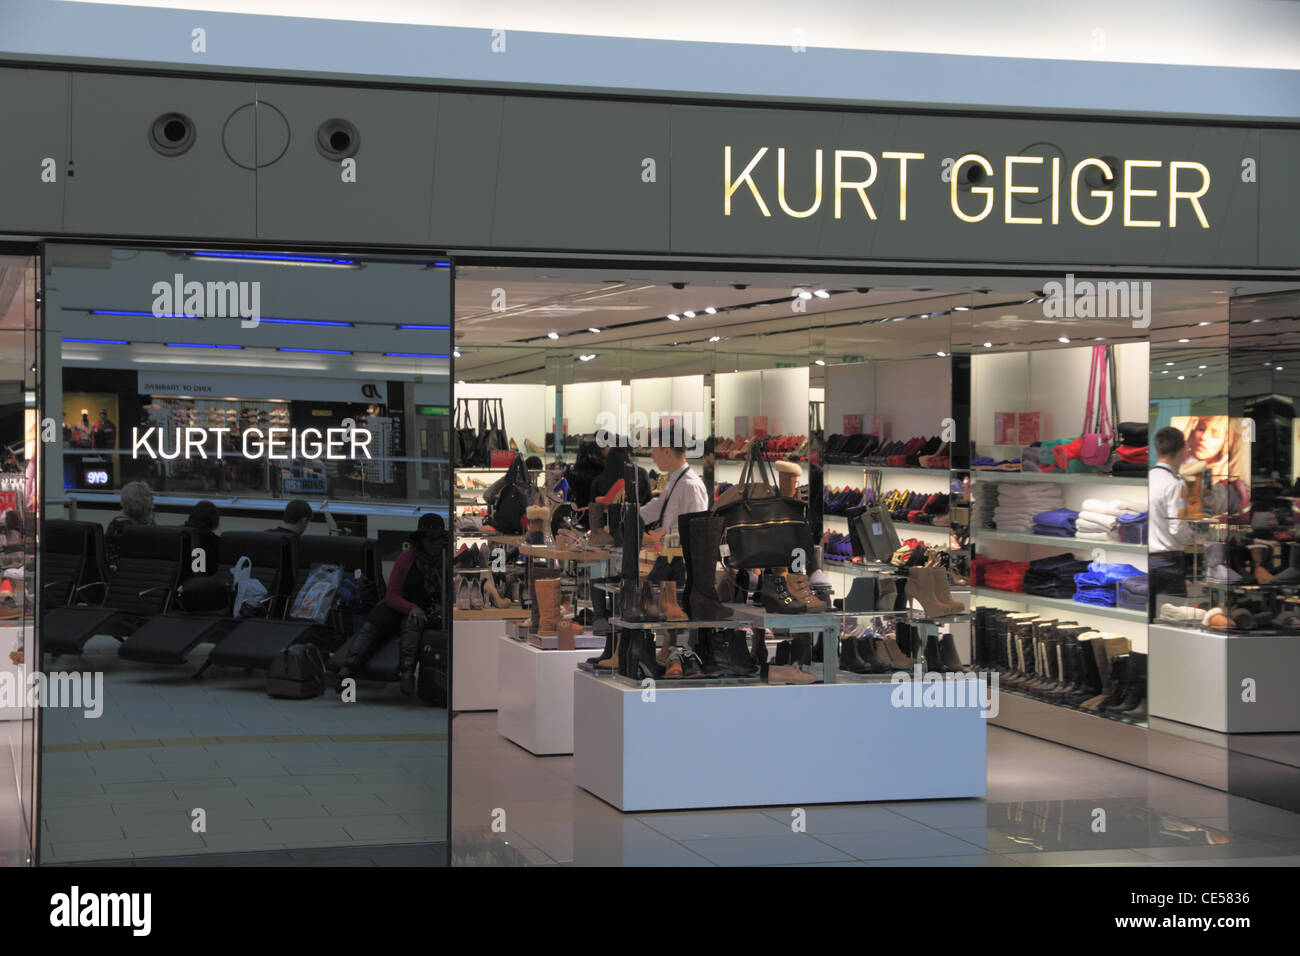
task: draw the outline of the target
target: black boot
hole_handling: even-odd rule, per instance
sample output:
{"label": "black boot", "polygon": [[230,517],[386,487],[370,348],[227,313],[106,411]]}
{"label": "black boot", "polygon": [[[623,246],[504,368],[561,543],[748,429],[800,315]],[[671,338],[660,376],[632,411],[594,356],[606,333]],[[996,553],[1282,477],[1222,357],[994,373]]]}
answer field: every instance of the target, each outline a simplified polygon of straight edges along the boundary
{"label": "black boot", "polygon": [[1110,712],[1129,719],[1139,720],[1146,719],[1147,655],[1135,652],[1130,654],[1128,687],[1121,702]]}
{"label": "black boot", "polygon": [[1097,712],[1108,715],[1120,705],[1129,691],[1131,653],[1117,654],[1110,660],[1110,676],[1114,686],[1111,694],[1097,706]]}
{"label": "black boot", "polygon": [[860,658],[858,651],[858,640],[849,636],[840,642],[839,661],[840,668],[851,673],[864,674],[871,672],[871,667]]}
{"label": "black boot", "polygon": [[679,531],[683,542],[689,541],[689,546],[684,546],[684,554],[687,559],[685,570],[689,600],[683,607],[693,620],[727,620],[733,617],[734,612],[732,608],[720,602],[716,588],[715,570],[720,558],[720,548],[723,530],[723,520],[706,512],[699,512],[679,516]]}
{"label": "black boot", "polygon": [[767,613],[776,614],[804,614],[808,608],[790,594],[784,576],[776,571],[768,570],[763,572],[760,589],[762,605]]}
{"label": "black boot", "polygon": [[853,579],[848,592],[844,599],[844,611],[849,612],[855,612],[859,613],[875,611],[877,600],[877,578],[861,576]]}
{"label": "black boot", "polygon": [[638,515],[630,509],[625,511],[621,525],[623,541],[622,552],[621,585],[618,604],[620,618],[630,622],[640,622],[646,620],[642,612],[640,599],[639,560],[639,548],[642,524]]}
{"label": "black boot", "polygon": [[416,663],[422,630],[421,626],[413,621],[413,615],[409,614],[403,619],[399,642],[399,665],[398,669],[400,693],[411,697],[415,691]]}
{"label": "black boot", "polygon": [[657,661],[654,633],[650,631],[629,629],[624,632],[623,644],[620,650],[619,673],[637,681],[647,678],[658,680],[663,676],[664,668]]}
{"label": "black boot", "polygon": [[938,638],[940,659],[946,671],[956,673],[968,670],[961,662],[957,650],[955,638],[951,634],[945,633]]}
{"label": "black boot", "polygon": [[709,632],[709,657],[705,664],[705,675],[712,677],[753,677],[759,675],[759,665],[750,652],[744,631],[730,629],[718,629]]}
{"label": "black boot", "polygon": [[365,663],[380,641],[383,636],[373,624],[367,620],[348,643],[346,655],[338,667],[338,677],[340,681],[355,677],[355,673]]}
{"label": "black boot", "polygon": [[[592,633],[597,636],[604,636],[608,638],[612,630],[608,617],[607,594],[596,582],[592,582],[591,590],[592,612],[592,618],[590,628]],[[607,650],[613,650],[607,646]]]}

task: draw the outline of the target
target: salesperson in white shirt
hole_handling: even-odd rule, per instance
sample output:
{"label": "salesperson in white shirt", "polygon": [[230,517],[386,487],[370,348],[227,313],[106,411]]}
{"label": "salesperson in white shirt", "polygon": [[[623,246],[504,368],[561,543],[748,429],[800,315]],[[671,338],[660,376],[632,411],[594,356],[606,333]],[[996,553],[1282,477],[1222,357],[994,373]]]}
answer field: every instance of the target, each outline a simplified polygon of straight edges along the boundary
{"label": "salesperson in white shirt", "polygon": [[1157,431],[1154,438],[1158,462],[1149,472],[1148,535],[1148,560],[1149,619],[1154,621],[1158,610],[1159,595],[1186,596],[1185,547],[1193,543],[1193,529],[1191,524],[1180,517],[1186,506],[1186,485],[1179,471],[1179,461],[1184,454],[1185,440],[1181,430],[1167,426]]}
{"label": "salesperson in white shirt", "polygon": [[645,537],[648,546],[660,545],[665,534],[677,531],[679,515],[709,511],[709,495],[703,480],[691,467],[686,457],[685,449],[690,444],[683,430],[677,440],[682,444],[671,447],[656,445],[651,450],[653,460],[657,468],[667,476],[661,494],[640,507],[640,516],[647,526]]}

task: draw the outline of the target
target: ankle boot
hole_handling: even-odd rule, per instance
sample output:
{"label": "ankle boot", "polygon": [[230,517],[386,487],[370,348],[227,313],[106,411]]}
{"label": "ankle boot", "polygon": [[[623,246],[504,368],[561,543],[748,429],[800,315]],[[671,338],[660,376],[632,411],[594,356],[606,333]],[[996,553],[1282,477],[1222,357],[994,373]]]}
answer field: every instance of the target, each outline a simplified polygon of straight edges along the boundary
{"label": "ankle boot", "polygon": [[638,612],[641,616],[641,620],[647,622],[659,622],[665,620],[664,614],[660,609],[660,596],[656,587],[651,582],[647,576],[642,580],[638,594]]}
{"label": "ankle boot", "polygon": [[510,602],[503,597],[499,592],[495,584],[494,578],[492,574],[486,574],[482,576],[483,578],[483,587],[485,596],[493,608],[504,608],[510,606]]}
{"label": "ankle boot", "polygon": [[829,608],[810,588],[808,576],[789,572],[785,574],[787,588],[795,599],[804,604],[809,613],[823,613]]}
{"label": "ankle boot", "polygon": [[955,638],[949,632],[939,636],[938,644],[940,659],[946,671],[957,673],[964,672],[969,669],[962,664],[957,649]]}
{"label": "ankle boot", "polygon": [[779,570],[767,570],[761,575],[760,590],[762,605],[767,613],[776,614],[795,614],[806,613],[807,607],[790,593],[784,577]]}
{"label": "ankle boot", "polygon": [[664,668],[657,660],[654,635],[652,631],[625,631],[622,655],[619,665],[619,673],[635,680],[651,679],[656,680],[663,676]]}
{"label": "ankle boot", "polygon": [[688,608],[691,620],[726,620],[732,618],[734,609],[720,602],[716,588],[715,570],[720,559],[720,547],[723,531],[723,520],[705,511],[679,516],[679,527],[681,539],[690,543],[683,549],[686,560],[685,572],[687,576]]}
{"label": "ankle boot", "polygon": [[594,548],[609,549],[615,547],[614,539],[605,527],[606,513],[606,507],[604,503],[597,501],[592,501],[588,508],[588,522],[589,532],[587,542],[589,546]]}
{"label": "ankle boot", "polygon": [[877,591],[878,583],[876,578],[862,576],[853,578],[849,591],[844,600],[844,611],[849,612],[869,612],[877,610]]}
{"label": "ankle boot", "polygon": [[908,601],[917,600],[921,605],[926,618],[936,618],[951,615],[965,609],[960,605],[941,601],[935,591],[935,579],[934,572],[938,569],[915,566],[909,569],[906,590]]}
{"label": "ankle boot", "polygon": [[559,616],[562,582],[557,578],[534,580],[534,592],[536,597],[539,620],[536,632],[537,636],[556,636]]}
{"label": "ankle boot", "polygon": [[525,543],[529,545],[544,545],[549,532],[550,510],[543,505],[536,505],[526,508],[526,515],[528,531],[525,537]]}
{"label": "ankle boot", "polygon": [[840,641],[839,650],[839,668],[852,673],[861,674],[871,673],[871,667],[860,657],[857,640],[851,636]]}
{"label": "ankle boot", "polygon": [[678,606],[675,582],[670,579],[659,582],[659,601],[658,606],[663,619],[667,621],[685,621],[689,619],[688,615]]}
{"label": "ankle boot", "polygon": [[341,681],[355,676],[356,671],[366,662],[379,643],[382,636],[374,625],[367,620],[346,645],[345,655],[337,670],[338,678]]}
{"label": "ankle boot", "polygon": [[966,610],[965,605],[961,602],[955,599],[950,589],[948,569],[942,563],[930,568],[930,574],[934,587],[935,596],[940,603],[959,610],[954,611],[951,613],[961,613]]}
{"label": "ankle boot", "polygon": [[1271,566],[1272,548],[1266,544],[1251,544],[1248,549],[1251,556],[1251,563],[1253,571],[1253,576],[1258,583],[1265,584],[1272,583],[1274,579]]}
{"label": "ankle boot", "polygon": [[611,634],[607,637],[605,652],[603,657],[588,660],[596,668],[600,669],[619,670],[620,652],[622,645],[622,635],[629,632],[611,629]]}

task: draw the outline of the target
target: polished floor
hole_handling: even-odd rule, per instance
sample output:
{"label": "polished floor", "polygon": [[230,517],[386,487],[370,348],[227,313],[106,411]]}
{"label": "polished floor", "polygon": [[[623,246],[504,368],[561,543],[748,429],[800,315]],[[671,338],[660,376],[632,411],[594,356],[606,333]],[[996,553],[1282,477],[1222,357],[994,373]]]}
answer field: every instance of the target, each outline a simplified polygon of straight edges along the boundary
{"label": "polished floor", "polygon": [[[572,756],[535,757],[496,734],[496,714],[460,714],[453,720],[453,862],[462,864],[711,866],[808,865],[879,866],[1295,866],[1300,863],[1300,815],[998,728],[989,728],[988,795],[982,799],[624,814],[572,784]],[[803,832],[795,831],[795,809],[805,810]]]}
{"label": "polished floor", "polygon": [[[316,847],[361,847],[446,841],[446,713],[400,696],[395,685],[361,683],[356,703],[343,703],[334,694],[306,700],[271,699],[265,693],[265,674],[213,669],[200,681],[190,679],[203,655],[176,669],[146,668],[120,660],[113,640],[96,637],[82,659],[63,657],[54,666],[64,670],[102,670],[105,674],[104,713],[94,720],[76,710],[44,710],[41,862],[47,864],[246,852],[302,851]],[[203,810],[201,830],[194,822]]]}

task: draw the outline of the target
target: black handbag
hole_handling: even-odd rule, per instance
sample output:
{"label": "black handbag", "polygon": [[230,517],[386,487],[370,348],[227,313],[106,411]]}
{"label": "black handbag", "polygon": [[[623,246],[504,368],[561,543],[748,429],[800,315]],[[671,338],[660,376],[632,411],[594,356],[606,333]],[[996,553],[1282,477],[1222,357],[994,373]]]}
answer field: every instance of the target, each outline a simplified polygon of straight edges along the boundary
{"label": "black handbag", "polygon": [[193,577],[180,584],[177,589],[177,602],[181,610],[187,613],[230,615],[235,591],[233,580],[228,570],[223,570],[213,574]]}
{"label": "black handbag", "polygon": [[425,629],[421,635],[418,656],[416,694],[423,702],[436,707],[447,707],[449,702],[449,650],[446,630]]}
{"label": "black handbag", "polygon": [[474,461],[475,445],[477,433],[473,423],[469,408],[468,400],[460,399],[457,404],[453,425],[455,439],[454,446],[456,454],[455,459],[457,467],[486,467],[481,463]]}
{"label": "black handbag", "polygon": [[272,658],[268,669],[267,694],[272,697],[295,699],[305,699],[322,695],[325,687],[325,667],[320,651],[314,644],[299,643],[291,645]]}
{"label": "black handbag", "polygon": [[501,534],[516,535],[524,533],[526,510],[532,503],[535,491],[529,478],[523,457],[517,453],[505,475],[490,487],[484,495],[485,504],[489,507],[488,523]]}
{"label": "black handbag", "polygon": [[754,441],[737,484],[719,497],[711,512],[723,520],[725,542],[728,552],[724,560],[732,568],[788,568],[797,551],[802,551],[806,561],[813,553],[812,535],[807,520],[807,505],[802,499],[780,497],[772,469],[764,454],[766,441]]}

